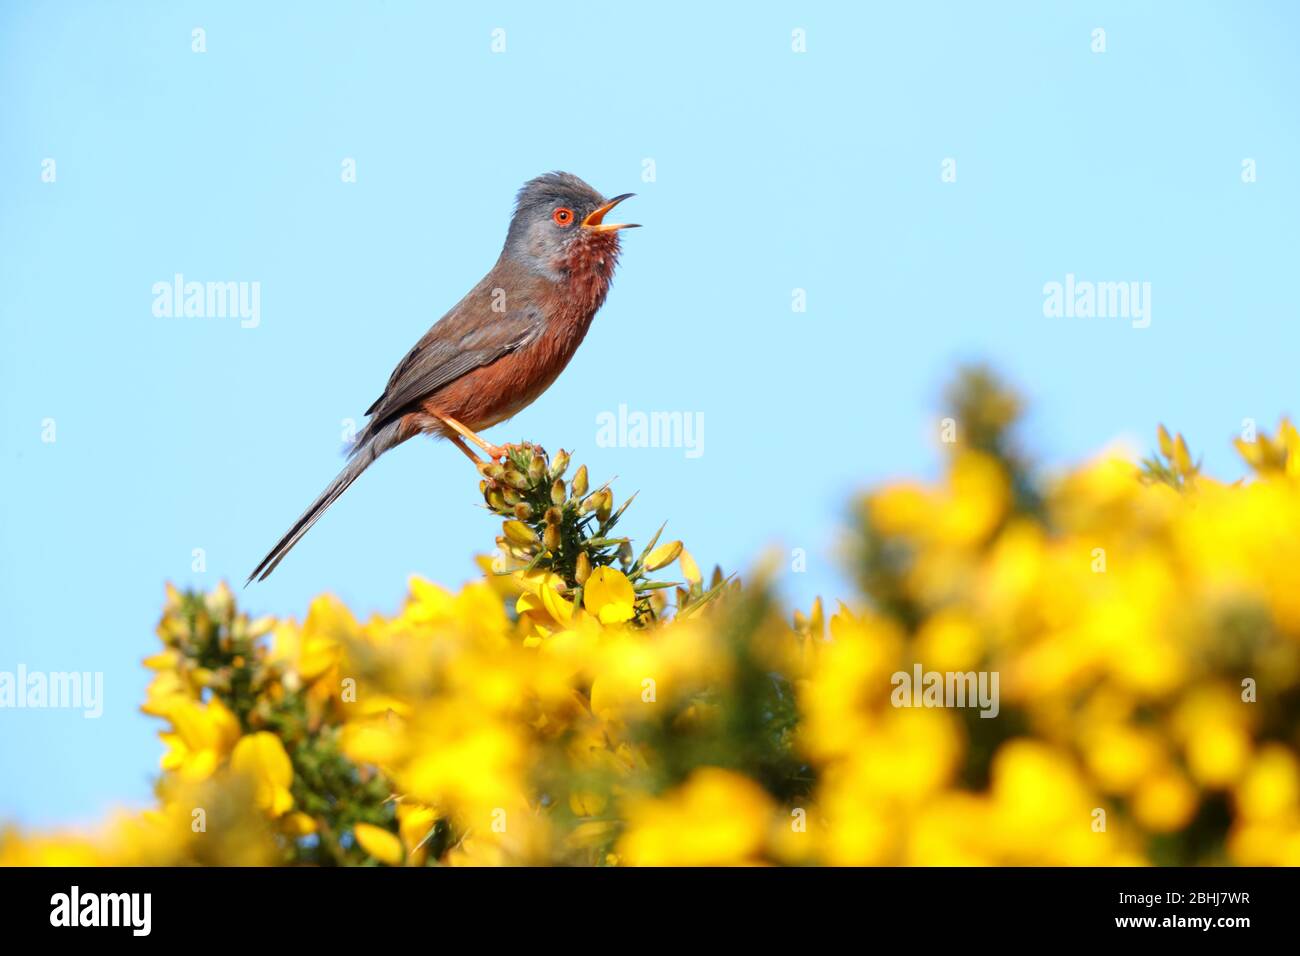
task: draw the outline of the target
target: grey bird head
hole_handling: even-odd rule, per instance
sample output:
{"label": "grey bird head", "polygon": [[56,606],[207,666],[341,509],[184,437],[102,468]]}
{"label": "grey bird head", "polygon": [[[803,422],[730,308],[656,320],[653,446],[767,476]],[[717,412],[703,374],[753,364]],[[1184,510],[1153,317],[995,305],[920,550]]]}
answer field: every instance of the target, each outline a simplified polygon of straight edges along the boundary
{"label": "grey bird head", "polygon": [[518,195],[503,253],[527,264],[536,271],[559,276],[590,256],[617,249],[619,229],[635,228],[638,224],[606,223],[603,218],[616,205],[634,194],[626,193],[608,200],[578,177],[566,172],[551,172],[525,183]]}

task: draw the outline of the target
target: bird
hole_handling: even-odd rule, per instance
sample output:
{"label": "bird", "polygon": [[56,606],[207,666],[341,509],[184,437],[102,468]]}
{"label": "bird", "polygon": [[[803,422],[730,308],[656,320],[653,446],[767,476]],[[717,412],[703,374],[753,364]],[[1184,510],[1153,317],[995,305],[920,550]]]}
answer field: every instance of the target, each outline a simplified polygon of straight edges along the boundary
{"label": "bird", "polygon": [[508,419],[532,403],[553,383],[573,357],[607,295],[619,256],[621,231],[640,224],[605,222],[608,212],[634,194],[627,193],[608,199],[574,174],[556,171],[531,179],[519,190],[501,254],[490,271],[419,339],[392,372],[384,391],[365,412],[368,419],[350,448],[346,465],[254,569],[246,583],[265,580],[322,515],[377,458],[420,433],[447,439],[477,464],[485,464],[465,442],[471,443],[493,460],[502,458],[512,446],[498,447],[476,433]]}

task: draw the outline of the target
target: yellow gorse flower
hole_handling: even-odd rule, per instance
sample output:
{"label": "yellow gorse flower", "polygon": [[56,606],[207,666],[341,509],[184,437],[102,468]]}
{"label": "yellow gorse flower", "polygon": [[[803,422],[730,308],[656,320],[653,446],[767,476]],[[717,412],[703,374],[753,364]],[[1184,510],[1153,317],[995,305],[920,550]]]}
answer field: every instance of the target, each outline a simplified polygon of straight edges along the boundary
{"label": "yellow gorse flower", "polygon": [[608,567],[596,568],[584,585],[584,608],[597,617],[602,624],[616,624],[628,621],[634,616],[636,595],[626,576],[616,569]]}

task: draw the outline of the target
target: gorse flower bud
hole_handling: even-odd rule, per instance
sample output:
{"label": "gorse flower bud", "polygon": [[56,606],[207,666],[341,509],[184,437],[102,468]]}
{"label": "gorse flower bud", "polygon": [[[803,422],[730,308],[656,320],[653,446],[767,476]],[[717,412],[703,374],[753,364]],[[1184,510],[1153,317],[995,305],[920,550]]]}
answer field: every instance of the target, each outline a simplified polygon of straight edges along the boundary
{"label": "gorse flower bud", "polygon": [[683,550],[682,542],[678,540],[663,544],[658,546],[646,556],[644,566],[647,571],[653,571],[661,569],[676,560]]}
{"label": "gorse flower bud", "polygon": [[561,545],[561,536],[558,526],[552,524],[546,526],[543,536],[543,543],[545,548],[549,551],[555,551],[559,549]]}
{"label": "gorse flower bud", "polygon": [[554,480],[560,480],[568,468],[570,461],[570,455],[562,449],[556,455],[553,460],[548,471],[548,477]]}
{"label": "gorse flower bud", "polygon": [[546,476],[547,472],[546,464],[544,459],[541,455],[535,454],[529,463],[528,474],[531,483],[536,483]]}
{"label": "gorse flower bud", "polygon": [[586,495],[588,488],[588,474],[586,464],[579,467],[571,483],[571,496],[575,498],[581,498]]}
{"label": "gorse flower bud", "polygon": [[690,586],[696,587],[702,584],[702,576],[698,566],[690,552],[683,548],[679,557],[679,565],[683,576]]}

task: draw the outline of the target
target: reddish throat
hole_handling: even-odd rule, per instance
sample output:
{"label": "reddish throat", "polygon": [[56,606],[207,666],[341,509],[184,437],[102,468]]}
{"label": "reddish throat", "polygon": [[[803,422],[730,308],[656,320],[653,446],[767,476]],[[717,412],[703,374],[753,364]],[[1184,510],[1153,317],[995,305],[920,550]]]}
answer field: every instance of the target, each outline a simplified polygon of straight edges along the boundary
{"label": "reddish throat", "polygon": [[573,319],[584,319],[589,322],[594,312],[598,310],[606,297],[619,254],[619,242],[616,233],[595,233],[579,240],[558,265],[566,277],[561,283],[565,290],[560,299],[575,313]]}

